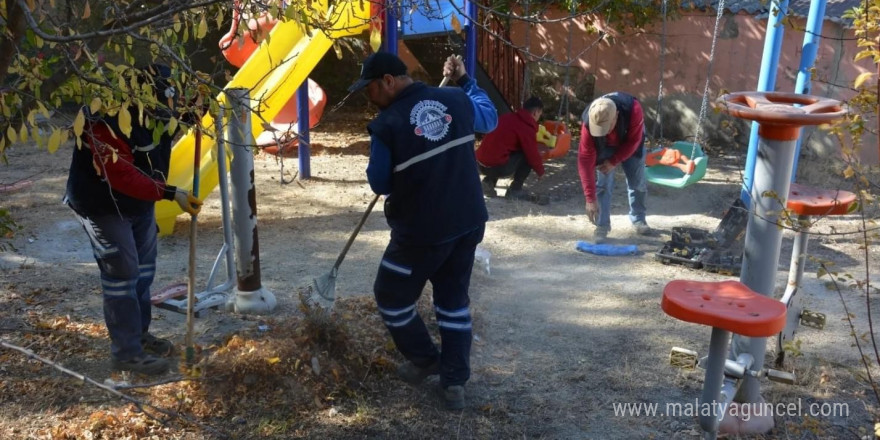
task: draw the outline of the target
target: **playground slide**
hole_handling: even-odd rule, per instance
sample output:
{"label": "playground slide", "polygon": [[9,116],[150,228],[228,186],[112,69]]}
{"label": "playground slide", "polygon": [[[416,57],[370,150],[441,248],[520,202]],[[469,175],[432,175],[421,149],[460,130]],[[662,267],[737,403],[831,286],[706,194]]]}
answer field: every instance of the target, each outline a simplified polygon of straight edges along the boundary
{"label": "playground slide", "polygon": [[[249,58],[224,89],[245,88],[250,90],[251,106],[261,105],[252,117],[252,131],[255,139],[263,130],[262,120],[255,115],[257,111],[266,121],[271,121],[294,94],[323,56],[332,46],[333,38],[359,34],[368,26],[368,10],[340,11],[333,23],[339,31],[329,34],[316,29],[306,34],[299,23],[292,21],[277,23],[270,35]],[[195,153],[195,135],[192,129],[176,143],[172,151],[168,183],[186,190],[192,190]],[[207,197],[218,183],[217,163],[214,158],[215,136],[214,120],[209,114],[201,120],[205,131],[202,136],[198,195],[201,200]],[[183,213],[175,202],[162,201],[156,204],[156,218],[159,228],[159,235],[172,234],[176,216]],[[226,102],[226,94],[222,93],[216,98],[222,102]],[[233,154],[241,149],[230,148],[229,153]]]}

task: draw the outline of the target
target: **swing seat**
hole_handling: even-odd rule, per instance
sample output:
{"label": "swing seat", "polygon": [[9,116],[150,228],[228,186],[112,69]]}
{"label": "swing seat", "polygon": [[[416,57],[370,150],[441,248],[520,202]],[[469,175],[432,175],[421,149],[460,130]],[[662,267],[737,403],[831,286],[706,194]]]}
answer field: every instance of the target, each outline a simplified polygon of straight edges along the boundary
{"label": "swing seat", "polygon": [[557,121],[546,121],[541,124],[551,136],[555,136],[556,139],[555,144],[551,150],[547,151],[542,154],[542,160],[546,161],[549,159],[561,157],[565,155],[569,151],[571,143],[571,134],[564,123]]}
{"label": "swing seat", "polygon": [[661,148],[660,150],[648,153],[646,159],[646,166],[651,167],[659,165],[670,166],[678,168],[686,174],[693,174],[695,167],[695,163],[679,151],[671,148]]}
{"label": "swing seat", "polygon": [[[675,188],[684,188],[702,179],[706,172],[708,159],[702,150],[700,145],[678,140],[671,147],[664,149],[677,151],[679,153],[662,153],[659,158],[655,157],[659,162],[653,166],[648,166],[645,171],[647,180],[655,184]],[[676,156],[680,159],[686,159],[689,163],[683,164],[679,162],[682,167],[676,166],[669,166],[663,163],[663,158],[667,154],[670,160]],[[685,172],[693,165],[693,171],[689,173]],[[646,164],[653,153],[648,153]],[[693,157],[688,158],[687,154],[692,154]]]}

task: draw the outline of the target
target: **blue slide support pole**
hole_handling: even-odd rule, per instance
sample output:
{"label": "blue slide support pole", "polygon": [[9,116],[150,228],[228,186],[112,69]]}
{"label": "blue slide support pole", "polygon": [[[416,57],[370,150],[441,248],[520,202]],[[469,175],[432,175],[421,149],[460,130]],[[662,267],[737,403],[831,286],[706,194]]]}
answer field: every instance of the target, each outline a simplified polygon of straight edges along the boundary
{"label": "blue slide support pole", "polygon": [[[801,59],[796,80],[795,93],[804,94],[811,94],[811,74],[810,69],[814,66],[818,51],[820,41],[826,6],[826,0],[812,0],[810,6],[802,50]],[[795,151],[794,162],[792,170],[792,182],[795,181],[801,147],[803,140],[803,135],[798,137]]]}
{"label": "blue slide support pole", "polygon": [[[769,3],[771,8],[768,18],[762,62],[756,91],[772,91],[775,87],[776,75],[783,37],[784,27],[781,23],[788,8],[789,0],[781,0],[777,3],[773,2]],[[741,197],[746,206],[751,206],[750,193],[752,187],[758,146],[758,123],[752,121]]]}

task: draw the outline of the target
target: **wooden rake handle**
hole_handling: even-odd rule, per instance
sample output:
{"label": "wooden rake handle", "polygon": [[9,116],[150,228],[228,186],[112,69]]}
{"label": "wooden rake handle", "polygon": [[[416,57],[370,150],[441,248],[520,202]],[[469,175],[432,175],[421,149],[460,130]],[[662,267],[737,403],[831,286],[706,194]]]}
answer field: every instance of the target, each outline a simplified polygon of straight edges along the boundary
{"label": "wooden rake handle", "polygon": [[380,195],[376,194],[371,201],[356,227],[344,247],[337,259],[333,267],[333,271],[338,270],[359,232],[379,199]]}

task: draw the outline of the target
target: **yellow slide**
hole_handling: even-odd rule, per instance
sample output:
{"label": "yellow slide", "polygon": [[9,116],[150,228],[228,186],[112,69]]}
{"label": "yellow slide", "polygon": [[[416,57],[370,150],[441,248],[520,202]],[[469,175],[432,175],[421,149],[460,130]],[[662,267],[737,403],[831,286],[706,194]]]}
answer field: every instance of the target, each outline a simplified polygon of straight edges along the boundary
{"label": "yellow slide", "polygon": [[[250,90],[251,104],[256,112],[252,117],[252,133],[255,139],[263,130],[262,120],[255,114],[259,113],[263,120],[271,121],[294,94],[323,56],[332,46],[334,38],[360,34],[369,27],[369,3],[355,0],[345,0],[337,3],[331,19],[335,31],[329,34],[319,30],[312,30],[306,34],[302,24],[292,21],[278,22],[269,36],[251,56],[224,89],[245,88]],[[186,190],[192,190],[195,153],[195,135],[192,129],[178,141],[172,149],[168,183]],[[201,145],[200,174],[198,195],[202,200],[208,196],[218,184],[218,169],[214,151],[215,131],[213,118],[206,114],[201,122],[204,129]],[[172,234],[176,216],[184,213],[176,203],[164,200],[156,204],[156,218],[159,228],[159,236]],[[227,153],[234,154],[242,149],[230,145]],[[226,95],[221,92],[217,99],[222,102],[226,102]]]}

